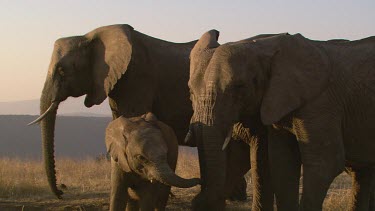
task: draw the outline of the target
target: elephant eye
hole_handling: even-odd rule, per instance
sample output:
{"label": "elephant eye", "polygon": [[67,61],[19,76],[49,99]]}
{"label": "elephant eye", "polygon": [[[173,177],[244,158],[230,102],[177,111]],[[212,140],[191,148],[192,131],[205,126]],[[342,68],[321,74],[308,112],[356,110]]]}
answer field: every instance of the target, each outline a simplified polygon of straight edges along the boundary
{"label": "elephant eye", "polygon": [[143,156],[139,154],[140,155],[137,155],[135,156],[137,160],[139,160],[141,162],[146,163],[147,161],[147,159]]}
{"label": "elephant eye", "polygon": [[60,68],[59,66],[58,70],[57,70],[59,75],[63,77],[65,74],[61,66]]}
{"label": "elephant eye", "polygon": [[233,87],[235,90],[241,90],[247,87],[245,86],[247,85],[240,83],[236,84],[234,84]]}

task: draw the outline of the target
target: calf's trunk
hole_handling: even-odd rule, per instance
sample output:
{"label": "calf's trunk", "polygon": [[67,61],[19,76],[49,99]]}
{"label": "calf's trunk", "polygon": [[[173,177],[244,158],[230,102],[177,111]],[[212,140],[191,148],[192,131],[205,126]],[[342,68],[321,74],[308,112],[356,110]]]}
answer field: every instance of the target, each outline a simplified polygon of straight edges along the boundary
{"label": "calf's trunk", "polygon": [[169,186],[173,186],[181,188],[189,188],[194,186],[200,184],[200,180],[196,178],[190,179],[185,179],[175,174],[175,172],[171,169],[167,163],[168,162],[156,164],[152,170],[152,175],[155,179],[164,184]]}

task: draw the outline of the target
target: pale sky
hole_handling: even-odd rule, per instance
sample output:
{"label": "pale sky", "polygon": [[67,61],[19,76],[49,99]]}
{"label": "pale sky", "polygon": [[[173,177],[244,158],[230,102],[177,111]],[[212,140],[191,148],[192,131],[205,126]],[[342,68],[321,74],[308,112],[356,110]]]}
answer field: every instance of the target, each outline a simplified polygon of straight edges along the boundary
{"label": "pale sky", "polygon": [[311,39],[330,39],[334,38],[357,39],[375,35],[375,0],[335,0],[316,0],[312,1],[302,0],[281,0],[273,1],[233,0],[229,1],[221,0],[208,1],[200,0],[179,1],[175,0],[141,1],[142,0],[123,1],[66,0],[62,1],[46,0],[0,0],[0,102],[36,99],[40,97],[40,93],[46,76],[54,41],[61,37],[81,35],[101,26],[122,23],[131,24],[137,31],[159,38],[176,42],[184,42],[198,39],[203,32],[214,28],[221,32],[219,41],[223,43],[242,39],[262,33],[298,32]]}

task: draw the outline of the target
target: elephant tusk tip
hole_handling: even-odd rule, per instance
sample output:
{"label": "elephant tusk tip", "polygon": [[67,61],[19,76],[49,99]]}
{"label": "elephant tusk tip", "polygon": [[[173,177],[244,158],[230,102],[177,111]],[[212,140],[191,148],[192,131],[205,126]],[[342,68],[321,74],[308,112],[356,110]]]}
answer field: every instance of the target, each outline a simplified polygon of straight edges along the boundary
{"label": "elephant tusk tip", "polygon": [[38,123],[40,122],[35,120],[27,124],[27,126],[35,125],[36,124],[40,124]]}
{"label": "elephant tusk tip", "polygon": [[59,103],[57,102],[53,102],[47,110],[40,116],[35,120],[29,123],[28,126],[38,123],[44,119],[47,115],[49,113],[52,111],[55,111],[58,107]]}
{"label": "elephant tusk tip", "polygon": [[228,145],[231,139],[233,130],[233,127],[231,127],[230,130],[229,130],[224,142],[224,143],[222,147],[223,152]]}
{"label": "elephant tusk tip", "polygon": [[222,147],[223,152],[224,151],[228,145],[230,141],[230,138],[226,138],[224,143]]}
{"label": "elephant tusk tip", "polygon": [[192,136],[191,131],[189,131],[186,136],[184,140],[185,145],[186,144],[190,141],[191,137]]}

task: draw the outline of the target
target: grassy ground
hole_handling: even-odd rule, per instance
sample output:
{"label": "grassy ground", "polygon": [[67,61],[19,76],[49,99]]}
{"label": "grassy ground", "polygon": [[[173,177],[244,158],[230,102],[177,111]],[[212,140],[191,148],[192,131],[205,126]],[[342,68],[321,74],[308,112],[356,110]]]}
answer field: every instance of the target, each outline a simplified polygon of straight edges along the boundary
{"label": "grassy ground", "polygon": [[[58,183],[62,183],[67,186],[63,200],[58,200],[50,193],[41,161],[25,160],[2,158],[0,161],[0,210],[108,210],[110,173],[110,163],[105,160],[87,159],[83,160],[61,159],[57,159],[57,173]],[[324,203],[324,210],[345,210],[350,202],[350,178],[345,174],[341,174],[333,183]],[[199,191],[199,187],[193,187],[195,188],[185,189],[172,188],[172,192],[175,196],[169,200],[167,210],[188,210],[190,206],[190,202],[194,196]],[[198,162],[195,155],[188,152],[180,153],[177,170],[178,174],[184,177],[199,177],[199,172]],[[248,200],[245,202],[228,202],[227,210],[250,210],[251,206],[251,182],[248,185]]]}

